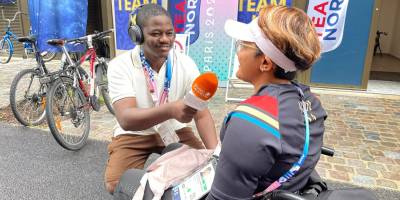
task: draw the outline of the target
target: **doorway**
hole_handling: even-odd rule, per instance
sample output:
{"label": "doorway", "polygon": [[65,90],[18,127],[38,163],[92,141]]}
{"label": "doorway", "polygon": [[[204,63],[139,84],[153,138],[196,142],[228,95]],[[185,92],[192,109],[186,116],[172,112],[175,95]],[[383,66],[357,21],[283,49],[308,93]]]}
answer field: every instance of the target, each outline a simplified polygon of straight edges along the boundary
{"label": "doorway", "polygon": [[369,78],[367,91],[373,92],[395,94],[400,95],[400,19],[400,8],[400,1],[396,0],[381,0],[378,12],[378,18],[377,29],[375,37],[374,51],[370,71],[370,78]]}
{"label": "doorway", "polygon": [[[92,0],[88,0],[88,14],[87,27],[87,31],[86,29],[87,34],[93,34],[95,31],[100,32],[105,31],[103,27],[103,20],[102,3],[104,1]],[[101,57],[110,58],[110,46],[107,40],[98,40],[100,41],[96,41],[95,46],[96,44],[96,50],[97,54]]]}
{"label": "doorway", "polygon": [[93,31],[99,31],[99,32],[103,31],[102,18],[102,16],[101,1],[95,0],[88,0],[88,11],[87,30],[87,34],[91,34],[95,32]]}

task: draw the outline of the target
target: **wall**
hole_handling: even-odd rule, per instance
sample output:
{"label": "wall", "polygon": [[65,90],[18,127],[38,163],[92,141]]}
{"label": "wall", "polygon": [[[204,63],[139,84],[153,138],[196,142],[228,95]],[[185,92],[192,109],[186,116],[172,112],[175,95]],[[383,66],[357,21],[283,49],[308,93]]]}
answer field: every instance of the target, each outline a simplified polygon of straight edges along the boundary
{"label": "wall", "polygon": [[397,14],[394,19],[397,19],[392,21],[395,21],[393,32],[393,36],[392,41],[391,51],[390,53],[398,58],[400,58],[400,19],[399,21],[400,15],[400,3],[398,3],[397,8]]}
{"label": "wall", "polygon": [[[114,28],[113,21],[113,16],[112,1],[101,1],[101,6],[103,30],[108,30]],[[111,58],[115,57],[115,45],[114,40],[115,42],[114,35],[115,34],[111,34],[108,36],[112,37],[108,39],[108,43],[110,47],[110,54]]]}
{"label": "wall", "polygon": [[306,10],[307,2],[309,1],[305,0],[292,0],[292,6],[295,7],[299,8],[305,11],[306,13],[307,8]]}
{"label": "wall", "polygon": [[397,13],[396,12],[399,4],[399,0],[382,0],[379,14],[378,25],[378,30],[381,31],[387,32],[388,34],[387,36],[383,35],[381,35],[380,39],[382,52],[385,53],[390,53],[392,41],[393,41],[394,31],[394,26]]}

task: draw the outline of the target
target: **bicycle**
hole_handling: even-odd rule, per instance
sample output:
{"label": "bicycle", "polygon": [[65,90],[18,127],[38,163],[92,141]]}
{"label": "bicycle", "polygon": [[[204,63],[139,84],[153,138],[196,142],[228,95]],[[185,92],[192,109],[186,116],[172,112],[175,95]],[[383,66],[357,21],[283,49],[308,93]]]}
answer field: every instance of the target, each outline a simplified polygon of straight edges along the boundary
{"label": "bicycle", "polygon": [[[107,68],[107,64],[104,58],[98,58],[95,50],[93,46],[93,40],[98,40],[106,38],[106,34],[112,32],[112,29],[104,32],[88,35],[80,38],[68,40],[57,39],[49,40],[48,44],[60,47],[66,57],[67,62],[67,66],[64,73],[60,73],[53,83],[47,94],[46,115],[49,128],[56,141],[64,148],[68,150],[76,151],[82,148],[86,143],[90,129],[90,108],[98,112],[100,108],[98,97],[101,93],[104,99],[109,99],[107,91],[108,90],[105,78]],[[78,62],[73,62],[64,44],[71,43],[86,44],[88,49]],[[80,66],[89,58],[90,68],[90,72],[88,75]],[[111,102],[104,101],[107,104]],[[111,105],[106,106],[112,108]]]}
{"label": "bicycle", "polygon": [[[4,7],[2,6],[0,7],[2,14],[2,20],[8,22],[5,33],[0,41],[0,63],[4,64],[8,63],[11,59],[13,54],[14,54],[14,45],[12,41],[18,39],[18,36],[12,32],[11,27],[11,23],[14,22],[19,14],[23,14],[27,15],[27,14],[20,11],[17,11],[14,15],[12,19],[6,19],[4,13]],[[43,58],[43,61],[46,62],[51,60],[55,58],[57,53],[53,52],[44,51],[40,54]],[[28,42],[23,42],[24,52],[27,58],[30,54],[35,53],[32,45]],[[31,30],[30,33],[31,35]]]}
{"label": "bicycle", "polygon": [[[25,37],[21,37],[17,39],[19,42],[29,44],[32,46],[32,51],[35,56],[36,62],[37,65],[33,68],[21,70],[14,78],[10,86],[10,106],[14,116],[23,126],[33,126],[41,124],[44,120],[46,116],[45,115],[46,93],[48,88],[50,88],[51,82],[46,80],[52,80],[51,77],[60,72],[51,73],[47,68],[42,56],[38,51],[36,37],[33,35]],[[61,72],[65,71],[65,65],[61,65]],[[22,91],[21,95],[18,91]]]}
{"label": "bicycle", "polygon": [[[10,105],[13,113],[15,117],[21,124],[26,126],[35,125],[41,124],[45,118],[45,114],[46,92],[49,85],[46,83],[41,83],[40,80],[43,77],[47,76],[49,72],[46,67],[42,57],[37,49],[36,40],[35,36],[31,36],[18,38],[18,42],[28,43],[32,46],[32,50],[35,55],[37,66],[33,68],[23,70],[18,73],[13,80],[10,87]],[[20,88],[23,94],[19,95]]]}

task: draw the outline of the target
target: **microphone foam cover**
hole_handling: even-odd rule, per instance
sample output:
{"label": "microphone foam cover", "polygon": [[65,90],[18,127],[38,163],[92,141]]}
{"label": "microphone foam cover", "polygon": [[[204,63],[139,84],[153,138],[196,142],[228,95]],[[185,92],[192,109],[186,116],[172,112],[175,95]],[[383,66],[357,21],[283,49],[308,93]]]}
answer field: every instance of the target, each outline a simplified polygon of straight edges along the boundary
{"label": "microphone foam cover", "polygon": [[218,79],[215,73],[209,72],[205,72],[199,76],[195,79],[192,85],[192,93],[197,97],[205,101],[211,98],[215,93],[218,87]]}

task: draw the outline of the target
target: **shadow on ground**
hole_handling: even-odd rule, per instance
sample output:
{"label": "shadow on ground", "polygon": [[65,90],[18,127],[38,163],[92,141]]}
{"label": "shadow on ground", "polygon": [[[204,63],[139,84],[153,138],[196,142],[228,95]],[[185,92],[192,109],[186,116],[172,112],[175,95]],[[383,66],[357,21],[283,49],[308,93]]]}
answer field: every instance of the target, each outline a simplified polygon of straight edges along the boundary
{"label": "shadow on ground", "polygon": [[[379,200],[400,200],[400,192],[398,191],[383,189],[372,189],[372,190],[375,194]],[[348,188],[359,188],[359,186],[352,185],[350,184],[335,182],[331,181],[327,181],[327,182],[329,189]]]}

